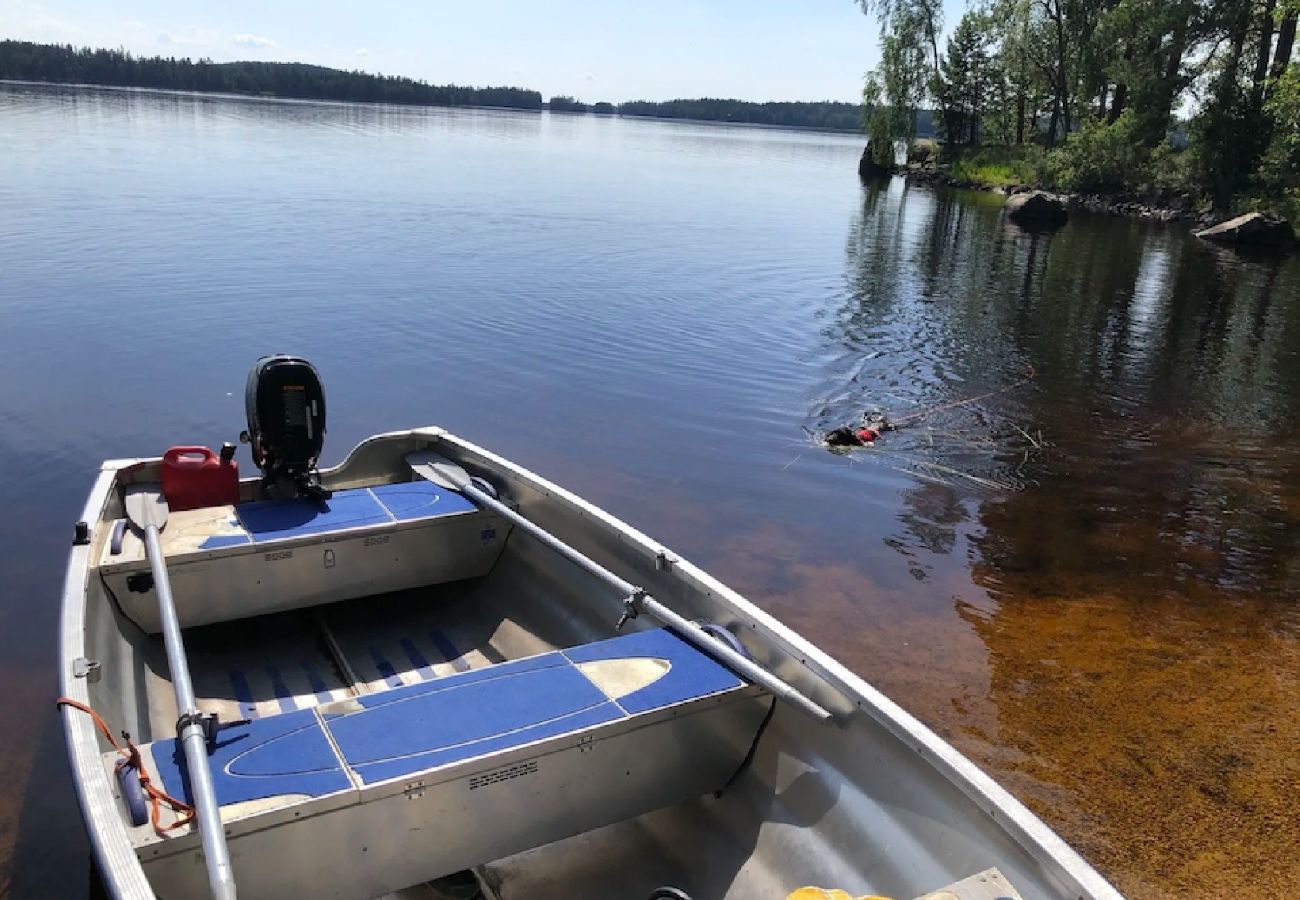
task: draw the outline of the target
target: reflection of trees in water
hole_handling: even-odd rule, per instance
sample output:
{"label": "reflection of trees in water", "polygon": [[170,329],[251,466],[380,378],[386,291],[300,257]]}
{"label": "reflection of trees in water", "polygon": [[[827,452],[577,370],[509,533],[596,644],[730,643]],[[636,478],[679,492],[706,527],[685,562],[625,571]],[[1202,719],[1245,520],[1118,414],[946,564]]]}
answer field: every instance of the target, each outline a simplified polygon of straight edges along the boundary
{"label": "reflection of trees in water", "polygon": [[1071,245],[1048,270],[1033,329],[1020,339],[1043,377],[1026,410],[1048,432],[1054,448],[1035,489],[984,506],[981,554],[998,569],[1051,580],[1055,589],[1099,579],[1106,585],[1159,582],[1163,591],[1189,581],[1295,590],[1298,585],[1271,583],[1281,562],[1300,547],[1282,496],[1295,490],[1300,458],[1292,447],[1300,361],[1294,352],[1300,326],[1300,273],[1294,263],[1254,266],[1194,244],[1181,235],[1158,232],[1141,241],[1100,238],[1094,246]]}
{"label": "reflection of trees in water", "polygon": [[[1049,234],[1028,234],[1001,221],[998,198],[902,189],[865,188],[862,209],[850,225],[846,290],[823,330],[835,354],[814,420],[820,428],[852,421],[864,410],[878,408],[901,414],[992,389],[1024,377],[1023,353],[1014,344],[1016,318],[1026,315],[1014,292],[1006,293],[1005,286],[1042,280],[1054,237]],[[922,578],[926,567],[917,554],[949,552],[955,544],[957,519],[935,513],[937,496],[957,510],[967,492],[932,482],[949,480],[950,475],[925,467],[931,463],[993,481],[1017,478],[1011,467],[1020,457],[999,457],[999,430],[1021,439],[985,407],[968,407],[927,418],[922,424],[887,436],[879,452],[862,458],[932,480],[905,495],[904,533],[889,543],[907,557],[912,574]]]}
{"label": "reflection of trees in water", "polygon": [[[1013,383],[1030,363],[1039,375],[1033,386],[925,424],[936,431],[998,437],[999,421],[1042,431],[1054,448],[1031,475],[1048,509],[1066,505],[1059,518],[1072,542],[1085,545],[1096,519],[1161,523],[1154,533],[1160,552],[1146,558],[1147,572],[1173,561],[1198,577],[1248,581],[1277,554],[1277,498],[1256,481],[1288,477],[1289,467],[1268,465],[1267,457],[1293,458],[1285,435],[1294,434],[1300,378],[1300,263],[1273,257],[1254,261],[1199,244],[1184,233],[1127,220],[1080,217],[1058,233],[1028,233],[1004,221],[988,198],[904,188],[897,180],[891,188],[867,187],[847,241],[847,290],[823,326],[834,355],[816,419],[819,425],[842,423],[875,406],[902,412]],[[921,437],[910,428],[881,446],[986,475],[1016,462],[996,440],[982,444]],[[915,522],[930,521],[907,494],[906,542],[926,549],[935,542],[915,535]],[[1219,564],[1189,562],[1216,544],[1226,547]],[[970,485],[953,484],[952,491],[965,496]]]}
{"label": "reflection of trees in water", "polygon": [[[1299,835],[1284,806],[1297,784],[1288,760],[1300,738],[1296,661],[1300,640],[1300,259],[1250,259],[1199,244],[1182,232],[1127,221],[1078,218],[1056,234],[1026,234],[964,198],[924,195],[922,203],[865,203],[850,232],[847,294],[824,328],[828,341],[841,349],[837,374],[853,372],[837,403],[853,412],[882,386],[922,406],[1011,383],[1028,363],[1039,373],[1031,389],[1002,395],[968,414],[996,428],[998,419],[1041,430],[1052,446],[1033,467],[1031,487],[994,496],[955,484],[920,484],[901,492],[897,534],[889,540],[915,577],[924,578],[930,560],[970,547],[973,578],[990,599],[956,609],[987,647],[995,733],[967,733],[964,744],[1131,889],[1143,893],[1142,873],[1162,866],[1179,885],[1225,847],[1242,863],[1225,875],[1233,889],[1278,883]],[[889,443],[978,468],[978,452],[925,446],[909,428]],[[982,531],[964,542],[972,502]],[[984,450],[985,462],[1003,452],[995,441]]]}
{"label": "reflection of trees in water", "polygon": [[903,511],[897,517],[904,533],[886,539],[885,543],[900,554],[906,560],[910,574],[919,581],[926,580],[928,571],[925,555],[948,555],[956,548],[959,527],[970,521],[971,514],[957,491],[949,485],[930,483],[921,483],[902,492]]}

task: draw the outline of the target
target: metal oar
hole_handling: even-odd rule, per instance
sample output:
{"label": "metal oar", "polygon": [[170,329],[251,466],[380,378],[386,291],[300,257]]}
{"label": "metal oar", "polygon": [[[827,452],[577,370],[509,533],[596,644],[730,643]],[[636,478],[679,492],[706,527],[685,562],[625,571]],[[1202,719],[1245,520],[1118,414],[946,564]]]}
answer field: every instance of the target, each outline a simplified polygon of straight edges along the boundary
{"label": "metal oar", "polygon": [[710,635],[698,624],[683,617],[656,600],[650,595],[583,554],[474,485],[468,473],[457,464],[431,451],[420,451],[406,455],[405,459],[417,475],[441,487],[458,492],[478,505],[493,510],[550,548],[621,593],[629,616],[643,612],[671,627],[682,637],[709,654],[718,658],[736,672],[776,696],[818,719],[827,720],[832,717],[828,711],[754,662]]}
{"label": "metal oar", "polygon": [[178,711],[178,737],[183,747],[212,895],[217,900],[236,900],[234,877],[209,767],[206,736],[194,695],[179,623],[159,538],[160,530],[166,525],[169,509],[161,494],[144,486],[134,486],[127,489],[124,497],[127,516],[133,525],[142,532],[158,602],[169,668]]}

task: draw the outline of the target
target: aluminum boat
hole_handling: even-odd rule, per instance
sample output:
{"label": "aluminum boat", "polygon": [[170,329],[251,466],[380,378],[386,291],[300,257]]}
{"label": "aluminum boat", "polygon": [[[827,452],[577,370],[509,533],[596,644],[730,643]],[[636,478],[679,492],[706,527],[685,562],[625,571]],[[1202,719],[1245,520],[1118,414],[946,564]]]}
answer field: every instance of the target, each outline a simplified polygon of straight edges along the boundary
{"label": "aluminum boat", "polygon": [[[946,742],[821,650],[672,550],[528,469],[434,426],[364,439],[334,468],[316,468],[324,433],[324,393],[309,363],[289,356],[261,360],[249,380],[249,439],[260,474],[242,481],[204,459],[207,482],[171,479],[173,455],[105,461],[77,522],[63,592],[59,660],[62,719],[75,787],[104,889],[112,897],[488,897],[496,900],[602,898],[704,900],[873,895],[895,898],[1115,898],[1120,895],[1051,829]],[[232,465],[230,447],[215,465]]]}

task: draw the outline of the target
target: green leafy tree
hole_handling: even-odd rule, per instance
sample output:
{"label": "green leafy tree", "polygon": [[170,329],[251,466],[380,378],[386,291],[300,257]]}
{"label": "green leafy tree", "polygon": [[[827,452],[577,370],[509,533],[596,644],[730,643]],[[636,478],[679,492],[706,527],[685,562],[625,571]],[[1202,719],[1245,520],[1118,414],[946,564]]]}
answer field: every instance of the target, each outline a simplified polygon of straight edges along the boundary
{"label": "green leafy tree", "polygon": [[[947,90],[940,77],[941,54],[939,38],[943,25],[943,0],[857,0],[864,14],[875,14],[881,25],[881,63],[868,76],[867,93],[877,94],[891,112],[879,116],[872,110],[868,126],[874,121],[883,134],[886,128],[892,140],[910,140],[915,132],[916,111],[927,94],[938,104],[942,122],[948,123]],[[873,155],[885,152],[885,144],[872,139]]]}
{"label": "green leafy tree", "polygon": [[953,129],[944,136],[950,144],[974,145],[979,141],[982,120],[1002,75],[990,57],[988,46],[990,35],[982,15],[967,11],[949,39],[945,55],[941,63],[936,90],[944,90],[948,113],[944,129]]}
{"label": "green leafy tree", "polygon": [[919,106],[925,94],[927,68],[917,57],[924,54],[914,41],[891,33],[883,38],[881,44],[881,61],[877,68],[868,74],[864,87],[864,107],[867,112],[866,126],[869,136],[872,159],[877,165],[892,168],[895,164],[895,146],[900,143],[909,143],[915,136]]}
{"label": "green leafy tree", "polygon": [[1291,216],[1300,215],[1300,63],[1291,64],[1274,79],[1265,109],[1273,124],[1271,140],[1264,154],[1259,174],[1259,186],[1265,195],[1282,196]]}

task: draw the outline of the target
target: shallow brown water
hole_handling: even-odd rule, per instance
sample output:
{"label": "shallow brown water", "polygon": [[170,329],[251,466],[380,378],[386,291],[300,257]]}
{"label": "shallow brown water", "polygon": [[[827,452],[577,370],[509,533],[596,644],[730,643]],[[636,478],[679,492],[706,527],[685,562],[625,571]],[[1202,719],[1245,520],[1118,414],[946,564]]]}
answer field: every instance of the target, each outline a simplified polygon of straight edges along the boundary
{"label": "shallow brown water", "polygon": [[[0,85],[0,454],[10,469],[0,489],[0,679],[0,894],[35,898],[85,893],[86,852],[53,712],[56,599],[70,527],[99,460],[230,438],[241,428],[240,390],[248,364],[263,351],[299,351],[319,364],[331,403],[327,462],[369,433],[435,421],[531,466],[680,550],[812,638],[957,745],[1014,792],[1133,897],[1277,897],[1300,880],[1300,260],[1244,257],[1203,245],[1180,230],[1080,215],[1057,233],[1028,233],[1000,221],[998,198],[856,182],[857,139],[601,118],[268,102]],[[868,449],[836,456],[811,443],[803,431],[840,425],[875,407],[899,417],[934,408]]]}

